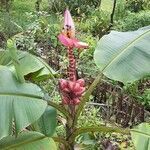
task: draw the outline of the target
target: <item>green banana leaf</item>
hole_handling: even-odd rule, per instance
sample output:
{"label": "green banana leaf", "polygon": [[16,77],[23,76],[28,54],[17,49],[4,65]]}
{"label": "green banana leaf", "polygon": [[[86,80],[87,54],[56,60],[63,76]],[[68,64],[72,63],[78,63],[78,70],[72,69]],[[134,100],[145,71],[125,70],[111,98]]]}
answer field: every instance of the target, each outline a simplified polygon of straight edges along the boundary
{"label": "green banana leaf", "polygon": [[132,140],[136,149],[137,150],[150,150],[150,124],[146,123],[141,123],[141,124],[136,127],[136,128],[131,130],[131,134]]}
{"label": "green banana leaf", "polygon": [[94,53],[94,59],[96,64],[99,68],[102,73],[109,78],[113,79],[114,80],[120,81],[124,83],[132,82],[150,74],[150,26],[139,29],[139,30],[136,31],[128,32],[121,32],[113,31],[109,34],[104,36],[98,43],[98,44]]}
{"label": "green banana leaf", "polygon": [[[18,52],[18,57],[20,65],[21,70],[20,70],[24,76],[26,76],[28,75],[30,79],[37,80],[44,80],[51,77],[52,75],[56,75],[56,72],[43,60],[39,57],[33,55],[27,52],[19,51]],[[11,70],[15,72],[15,69],[11,60],[11,57],[8,51],[0,51],[0,65],[7,65]]]}
{"label": "green banana leaf", "polygon": [[47,102],[41,99],[45,96],[44,95],[41,90],[37,85],[30,83],[21,83],[17,80],[15,75],[6,67],[2,66],[0,66],[0,139],[7,136],[12,134],[13,128],[15,128],[15,130],[16,134],[24,128],[39,119],[44,112],[47,106]]}
{"label": "green banana leaf", "polygon": [[24,132],[18,135],[18,136],[16,139],[14,136],[10,136],[6,137],[1,140],[0,141],[0,149],[5,150],[57,150],[56,144],[55,143],[52,138],[47,137],[40,133],[36,132],[26,132],[28,131]]}
{"label": "green banana leaf", "polygon": [[6,66],[4,65],[6,65],[11,61],[11,57],[10,56],[9,51],[0,50],[0,65]]}
{"label": "green banana leaf", "polygon": [[56,109],[50,106],[47,106],[46,110],[45,111],[38,121],[35,121],[37,122],[33,124],[33,126],[35,130],[40,132],[49,137],[50,137],[54,134],[57,124],[56,125],[57,121],[56,116],[57,116]]}

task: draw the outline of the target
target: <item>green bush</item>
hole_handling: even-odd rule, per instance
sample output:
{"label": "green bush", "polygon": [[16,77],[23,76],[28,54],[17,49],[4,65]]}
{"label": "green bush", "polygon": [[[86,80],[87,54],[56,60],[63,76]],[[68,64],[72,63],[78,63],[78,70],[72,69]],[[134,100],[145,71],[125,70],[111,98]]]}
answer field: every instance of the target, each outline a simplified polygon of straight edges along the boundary
{"label": "green bush", "polygon": [[110,14],[108,12],[98,9],[97,9],[90,14],[92,15],[89,15],[89,16],[82,19],[81,18],[80,29],[81,27],[82,31],[87,32],[89,32],[93,34],[93,36],[95,36],[102,37],[105,33],[109,25],[110,19]]}
{"label": "green bush", "polygon": [[138,12],[142,10],[149,9],[150,7],[150,1],[148,0],[126,0],[126,5],[127,9],[128,9],[132,12]]}
{"label": "green bush", "polygon": [[150,14],[150,11],[142,11],[139,13],[129,13],[129,15],[121,20],[120,20],[117,22],[116,23],[115,28],[118,29],[122,31],[137,30],[139,28],[150,25],[150,16],[149,18]]}
{"label": "green bush", "polygon": [[83,1],[77,0],[48,0],[49,4],[49,8],[50,12],[57,13],[55,12],[59,13],[57,12],[63,12],[66,8],[67,7],[68,7],[73,15],[80,16],[83,14],[87,14],[86,15],[93,11],[94,11],[94,9],[99,7],[101,3],[101,0],[81,0]]}

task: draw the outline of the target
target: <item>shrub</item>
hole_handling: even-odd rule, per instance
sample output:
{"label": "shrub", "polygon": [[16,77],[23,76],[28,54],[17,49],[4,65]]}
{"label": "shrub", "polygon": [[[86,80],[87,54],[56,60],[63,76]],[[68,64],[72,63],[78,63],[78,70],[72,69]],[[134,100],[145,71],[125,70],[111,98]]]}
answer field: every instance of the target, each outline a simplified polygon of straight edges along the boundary
{"label": "shrub", "polygon": [[48,0],[49,4],[49,9],[50,11],[55,13],[55,12],[59,13],[57,12],[63,12],[67,6],[68,7],[69,7],[73,15],[80,16],[83,14],[87,14],[86,15],[88,14],[96,8],[98,8],[100,6],[101,2],[101,0],[81,0],[83,1],[75,0]]}
{"label": "shrub", "polygon": [[139,13],[129,13],[129,14],[126,18],[122,18],[124,19],[118,21],[117,23],[116,21],[116,25],[115,28],[120,30],[123,31],[135,30],[142,27],[147,26],[150,24],[150,16],[149,18],[150,14],[150,11],[142,11]]}

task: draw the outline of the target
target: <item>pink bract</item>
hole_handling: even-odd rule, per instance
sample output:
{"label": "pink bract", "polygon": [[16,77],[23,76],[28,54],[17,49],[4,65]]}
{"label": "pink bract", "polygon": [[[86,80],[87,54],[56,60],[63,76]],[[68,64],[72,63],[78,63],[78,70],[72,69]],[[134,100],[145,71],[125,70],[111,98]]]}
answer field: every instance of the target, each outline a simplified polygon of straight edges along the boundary
{"label": "pink bract", "polygon": [[67,8],[64,14],[64,28],[65,30],[68,26],[69,27],[73,30],[75,31],[75,26],[72,18],[69,10]]}
{"label": "pink bract", "polygon": [[68,9],[67,8],[64,14],[64,28],[61,34],[59,34],[58,38],[59,40],[64,46],[74,48],[88,48],[88,44],[80,41],[78,39],[74,38],[75,36],[75,26],[72,18],[70,13]]}
{"label": "pink bract", "polygon": [[81,42],[78,40],[74,38],[69,38],[63,34],[60,34],[58,37],[60,42],[65,46],[67,47],[78,48],[88,48],[88,44],[83,42]]}

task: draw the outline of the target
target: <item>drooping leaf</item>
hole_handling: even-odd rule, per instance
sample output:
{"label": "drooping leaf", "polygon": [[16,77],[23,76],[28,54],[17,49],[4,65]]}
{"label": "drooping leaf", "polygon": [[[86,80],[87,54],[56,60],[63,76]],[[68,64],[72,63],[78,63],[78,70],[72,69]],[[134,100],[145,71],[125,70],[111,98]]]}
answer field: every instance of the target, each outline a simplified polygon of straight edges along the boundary
{"label": "drooping leaf", "polygon": [[56,126],[56,109],[52,108],[54,107],[48,106],[47,107],[45,111],[38,121],[34,124],[36,125],[33,125],[36,130],[37,131],[38,131],[49,137],[50,137],[54,134]]}
{"label": "drooping leaf", "polygon": [[[43,80],[47,78],[51,77],[52,73],[54,76],[56,73],[45,61],[40,58],[29,53],[28,52],[18,51],[18,57],[20,65],[21,71],[24,76],[30,75],[30,78],[38,80]],[[11,70],[15,70],[13,64],[11,60],[10,54],[6,51],[0,51],[1,56],[0,57],[0,65],[7,65]],[[5,56],[5,60],[4,58]]]}
{"label": "drooping leaf", "polygon": [[19,81],[19,82],[24,83],[25,81],[24,76],[22,72],[22,68],[21,67],[17,56],[17,52],[16,45],[15,45],[13,40],[9,39],[8,41],[7,39],[7,47],[9,50],[9,54],[10,54],[13,66],[15,69],[16,76]]}
{"label": "drooping leaf", "polygon": [[136,31],[128,32],[121,32],[113,31],[109,34],[104,36],[98,43],[97,47],[94,54],[94,58],[95,62],[99,68],[103,73],[105,75],[109,78],[120,81],[125,83],[130,82],[132,82],[141,78],[146,75],[150,74],[150,48],[149,50],[150,44],[150,26],[148,27],[142,28]]}
{"label": "drooping leaf", "polygon": [[49,66],[49,65],[45,63],[42,59],[38,57],[28,53],[25,53],[25,58],[24,56],[21,60],[20,58],[20,62],[21,66],[25,69],[22,70],[24,75],[26,75],[30,73],[36,72],[40,70],[42,71],[38,74],[37,78],[41,76],[50,76],[51,74],[55,74],[55,71],[50,67]]}
{"label": "drooping leaf", "polygon": [[47,106],[46,101],[42,100],[42,99],[44,95],[41,90],[37,85],[30,83],[21,83],[17,80],[15,75],[6,67],[2,66],[0,66],[0,139],[4,137],[12,134],[12,128],[13,122],[14,120],[15,130],[17,134],[21,129],[22,129],[39,119],[44,112]]}
{"label": "drooping leaf", "polygon": [[131,134],[132,140],[136,149],[137,150],[149,150],[150,148],[150,124],[146,123],[141,123],[141,124],[136,127],[136,128],[131,130]]}
{"label": "drooping leaf", "polygon": [[16,139],[14,136],[10,136],[6,137],[1,140],[0,141],[0,149],[5,150],[57,150],[56,144],[55,143],[52,138],[47,137],[40,133],[36,132],[24,132],[20,134],[19,135]]}
{"label": "drooping leaf", "polygon": [[4,66],[8,64],[11,60],[11,58],[9,52],[9,51],[0,50],[0,65],[4,65]]}

